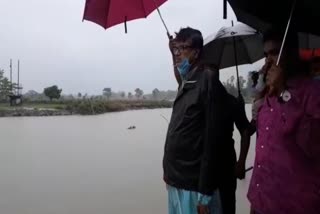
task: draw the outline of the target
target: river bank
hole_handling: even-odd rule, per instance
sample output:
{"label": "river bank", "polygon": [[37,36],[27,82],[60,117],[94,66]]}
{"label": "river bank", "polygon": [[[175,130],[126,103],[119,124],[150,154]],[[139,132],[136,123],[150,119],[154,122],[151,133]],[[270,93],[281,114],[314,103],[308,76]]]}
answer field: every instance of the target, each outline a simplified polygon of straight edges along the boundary
{"label": "river bank", "polygon": [[110,112],[116,112],[132,110],[148,109],[165,108],[172,108],[172,102],[168,101],[157,101],[135,100],[115,101],[79,100],[75,101],[48,103],[25,103],[21,106],[17,106],[11,107],[6,104],[0,104],[0,117],[10,117],[33,116],[56,116],[79,115],[95,115],[102,114]]}

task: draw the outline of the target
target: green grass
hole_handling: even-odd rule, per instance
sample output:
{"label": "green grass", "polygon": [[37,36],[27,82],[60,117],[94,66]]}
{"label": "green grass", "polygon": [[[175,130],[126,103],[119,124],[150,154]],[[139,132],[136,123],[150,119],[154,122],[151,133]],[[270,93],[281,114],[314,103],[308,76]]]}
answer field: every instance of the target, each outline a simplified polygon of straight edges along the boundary
{"label": "green grass", "polygon": [[63,104],[51,103],[53,104],[47,103],[42,103],[44,104],[38,103],[33,104],[31,103],[26,103],[20,106],[15,106],[11,107],[10,104],[4,103],[0,103],[0,110],[10,110],[12,109],[25,107],[27,108],[44,109],[56,109],[58,110],[65,109],[66,105],[67,104]]}
{"label": "green grass", "polygon": [[21,108],[32,108],[36,110],[45,109],[49,109],[64,110],[69,112],[73,114],[90,115],[99,114],[110,112],[114,112],[130,110],[143,109],[168,108],[172,107],[172,103],[168,101],[159,101],[137,100],[122,100],[112,101],[90,100],[75,100],[71,101],[62,102],[64,101],[54,102],[38,102],[30,103],[26,102],[19,106],[15,106],[11,107],[8,103],[0,103],[0,112],[4,112],[17,109],[18,110]]}
{"label": "green grass", "polygon": [[10,109],[10,105],[9,104],[1,103],[0,104],[0,110],[3,110],[1,111],[5,110],[9,110]]}
{"label": "green grass", "polygon": [[77,114],[86,115],[98,114],[110,112],[114,112],[130,110],[143,109],[167,108],[168,108],[172,107],[172,103],[167,101],[156,101],[138,100],[126,101],[128,100],[106,101],[89,101],[85,100],[83,101],[78,101],[68,104],[66,108],[69,111]]}
{"label": "green grass", "polygon": [[39,109],[59,109],[57,110],[65,109],[66,105],[64,104],[58,104],[54,103],[52,104],[46,103],[42,104],[40,103],[34,104],[30,104],[26,103],[28,104],[23,104],[22,107],[25,107]]}

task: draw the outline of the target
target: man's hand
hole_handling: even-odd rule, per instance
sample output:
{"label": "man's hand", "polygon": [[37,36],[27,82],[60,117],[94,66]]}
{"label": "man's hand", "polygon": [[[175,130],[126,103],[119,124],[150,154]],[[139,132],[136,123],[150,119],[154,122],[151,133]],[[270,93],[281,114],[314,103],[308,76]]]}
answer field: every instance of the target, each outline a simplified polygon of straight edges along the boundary
{"label": "man's hand", "polygon": [[235,168],[235,174],[237,178],[241,180],[245,178],[246,172],[245,163],[244,163],[240,161],[238,161]]}
{"label": "man's hand", "polygon": [[199,204],[197,207],[198,214],[210,214],[209,206],[205,205]]}

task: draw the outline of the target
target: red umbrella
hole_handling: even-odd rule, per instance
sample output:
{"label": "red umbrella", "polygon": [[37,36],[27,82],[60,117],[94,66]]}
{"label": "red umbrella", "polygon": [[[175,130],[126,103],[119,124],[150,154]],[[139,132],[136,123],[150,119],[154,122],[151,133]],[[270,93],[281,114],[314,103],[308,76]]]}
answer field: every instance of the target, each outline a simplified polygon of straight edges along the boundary
{"label": "red umbrella", "polygon": [[86,0],[85,8],[84,13],[83,19],[86,20],[91,21],[101,26],[106,29],[121,23],[125,23],[125,31],[127,32],[126,22],[129,21],[142,18],[146,18],[150,13],[157,9],[161,19],[168,33],[168,30],[162,18],[159,8],[166,0]]}
{"label": "red umbrella", "polygon": [[309,61],[314,57],[320,57],[320,49],[301,49],[299,50],[301,59],[305,61]]}

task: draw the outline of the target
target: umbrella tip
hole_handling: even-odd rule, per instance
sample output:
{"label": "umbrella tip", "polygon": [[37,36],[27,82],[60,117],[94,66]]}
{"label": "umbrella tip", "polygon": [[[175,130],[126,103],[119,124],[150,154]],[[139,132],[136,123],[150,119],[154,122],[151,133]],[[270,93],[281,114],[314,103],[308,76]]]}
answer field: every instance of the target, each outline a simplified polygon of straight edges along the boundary
{"label": "umbrella tip", "polygon": [[125,34],[127,34],[127,16],[125,16],[124,27],[125,25]]}
{"label": "umbrella tip", "polygon": [[227,0],[223,0],[223,19],[227,19]]}

